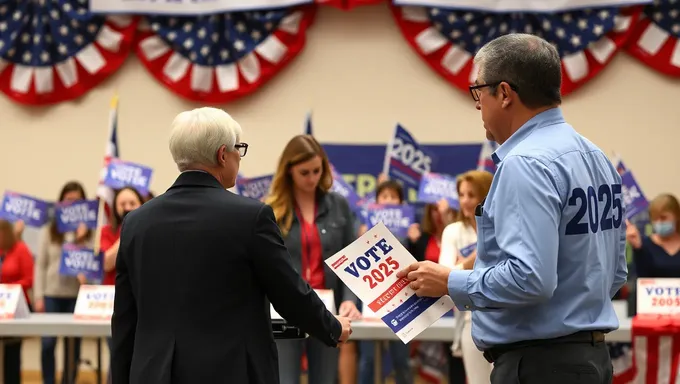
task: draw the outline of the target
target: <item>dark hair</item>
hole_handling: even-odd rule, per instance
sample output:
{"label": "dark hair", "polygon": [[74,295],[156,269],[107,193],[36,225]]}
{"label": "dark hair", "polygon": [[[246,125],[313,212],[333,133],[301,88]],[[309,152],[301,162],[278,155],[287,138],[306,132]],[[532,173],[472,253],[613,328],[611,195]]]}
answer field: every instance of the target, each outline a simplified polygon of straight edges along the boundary
{"label": "dark hair", "polygon": [[[58,202],[62,202],[67,194],[73,192],[78,192],[81,196],[82,199],[86,199],[86,195],[85,190],[81,183],[74,181],[70,181],[65,184],[62,188],[59,194]],[[62,244],[64,241],[64,234],[58,232],[57,223],[56,217],[53,217],[50,224],[49,230],[52,243],[57,244]],[[92,235],[91,231],[88,231],[88,238]]]}
{"label": "dark hair", "polygon": [[128,186],[115,191],[113,199],[113,206],[111,207],[110,222],[111,227],[114,233],[116,232],[122,223],[123,218],[121,216],[117,211],[116,206],[117,200],[119,196],[123,191],[128,190],[134,193],[134,194],[138,199],[141,205],[145,203],[146,201],[141,194],[134,188]]}
{"label": "dark hair", "polygon": [[479,64],[481,79],[484,84],[494,84],[489,88],[492,94],[496,93],[498,84],[505,82],[509,84],[518,95],[522,103],[529,108],[537,108],[553,106],[561,104],[562,67],[560,57],[556,48],[547,41],[535,35],[523,34],[507,34],[499,37],[489,42],[480,49],[475,58],[475,63]]}
{"label": "dark hair", "polygon": [[397,195],[399,199],[400,205],[404,200],[404,193],[402,185],[398,182],[394,180],[386,180],[381,183],[377,186],[375,196],[376,200],[383,191],[388,190],[394,191]]}
{"label": "dark hair", "polygon": [[150,200],[154,198],[155,196],[155,195],[150,189],[147,193],[147,195],[145,199],[145,202]]}

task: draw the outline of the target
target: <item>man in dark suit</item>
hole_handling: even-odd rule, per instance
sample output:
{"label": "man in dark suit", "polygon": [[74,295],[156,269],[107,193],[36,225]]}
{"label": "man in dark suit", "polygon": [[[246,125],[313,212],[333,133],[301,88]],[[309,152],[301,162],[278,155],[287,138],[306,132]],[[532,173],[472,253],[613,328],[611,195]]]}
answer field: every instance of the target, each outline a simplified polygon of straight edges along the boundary
{"label": "man in dark suit", "polygon": [[277,348],[272,335],[269,301],[288,323],[297,326],[331,347],[347,340],[351,331],[349,318],[333,317],[316,294],[294,269],[270,207],[256,200],[236,195],[226,190],[234,185],[241,158],[247,153],[248,144],[240,142],[241,128],[226,112],[211,108],[203,108],[179,114],[174,121],[170,141],[170,151],[181,173],[169,190],[127,215],[123,223],[117,260],[116,292],[112,322],[112,378],[114,384],[252,383],[279,384]]}

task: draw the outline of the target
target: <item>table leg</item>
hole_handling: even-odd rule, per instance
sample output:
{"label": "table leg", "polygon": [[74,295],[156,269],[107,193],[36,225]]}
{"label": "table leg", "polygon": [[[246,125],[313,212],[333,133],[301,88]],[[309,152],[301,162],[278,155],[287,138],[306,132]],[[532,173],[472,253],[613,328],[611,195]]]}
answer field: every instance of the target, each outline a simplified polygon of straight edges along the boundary
{"label": "table leg", "polygon": [[102,384],[102,347],[101,343],[102,339],[97,337],[97,384]]}
{"label": "table leg", "polygon": [[5,350],[4,346],[5,346],[4,340],[1,336],[0,339],[0,382],[4,382],[4,350]]}
{"label": "table leg", "polygon": [[63,339],[66,344],[66,356],[64,357],[66,360],[66,369],[64,373],[66,376],[66,381],[61,380],[66,384],[72,384],[75,382],[75,378],[77,370],[77,363],[75,360],[75,338],[71,337],[67,337]]}
{"label": "table leg", "polygon": [[382,363],[383,341],[378,339],[375,343],[374,364],[374,384],[383,384]]}

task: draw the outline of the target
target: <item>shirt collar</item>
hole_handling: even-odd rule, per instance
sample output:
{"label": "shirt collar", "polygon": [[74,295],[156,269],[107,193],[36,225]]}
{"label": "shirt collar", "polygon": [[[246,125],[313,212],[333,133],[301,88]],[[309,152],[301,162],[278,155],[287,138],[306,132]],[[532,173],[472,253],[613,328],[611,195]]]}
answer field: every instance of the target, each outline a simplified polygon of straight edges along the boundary
{"label": "shirt collar", "polygon": [[565,121],[560,108],[559,107],[549,109],[534,116],[519,128],[508,140],[498,147],[491,157],[495,165],[498,165],[512,150],[535,130],[551,125],[564,122]]}

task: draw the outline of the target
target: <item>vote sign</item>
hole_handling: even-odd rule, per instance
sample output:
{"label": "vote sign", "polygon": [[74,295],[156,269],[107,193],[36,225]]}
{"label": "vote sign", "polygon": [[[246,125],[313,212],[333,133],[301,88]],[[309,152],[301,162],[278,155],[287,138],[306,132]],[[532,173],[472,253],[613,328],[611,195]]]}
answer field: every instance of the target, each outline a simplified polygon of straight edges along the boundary
{"label": "vote sign", "polygon": [[626,218],[630,220],[630,219],[647,210],[649,203],[638,184],[633,175],[630,171],[626,171],[621,175],[622,179],[622,194],[626,211]]}
{"label": "vote sign", "polygon": [[380,222],[384,224],[392,233],[401,238],[406,238],[409,226],[415,221],[415,210],[413,206],[403,205],[387,205],[371,204],[366,207],[364,219],[366,225],[370,228]]}
{"label": "vote sign", "polygon": [[[333,290],[329,289],[316,289],[315,291],[326,307],[331,313],[335,315],[336,313],[334,294]],[[270,315],[272,319],[283,319],[281,315],[277,313],[273,306],[270,303]]]}
{"label": "vote sign", "polygon": [[74,313],[74,318],[82,320],[110,320],[113,312],[115,293],[115,286],[111,285],[82,285],[79,290]]}
{"label": "vote sign", "polygon": [[419,186],[422,175],[430,172],[433,165],[433,158],[414,138],[411,133],[400,125],[396,125],[394,134],[387,148],[383,173],[387,174],[389,178],[400,181],[408,188],[417,190]]}
{"label": "vote sign", "polygon": [[147,195],[149,190],[150,181],[153,171],[152,169],[146,166],[117,159],[112,159],[107,168],[106,175],[104,179],[104,184],[114,189],[120,189],[126,187],[131,187],[135,189],[142,195]]}
{"label": "vote sign", "polygon": [[7,319],[18,319],[27,318],[30,312],[29,311],[22,287],[18,284],[0,284],[0,320]]}
{"label": "vote sign", "polygon": [[426,203],[436,203],[442,199],[446,200],[451,208],[458,210],[460,206],[457,190],[457,182],[455,178],[444,174],[428,173],[422,177],[418,192],[418,201]]}
{"label": "vote sign", "polygon": [[27,226],[40,227],[46,223],[49,219],[49,211],[51,203],[29,196],[10,191],[6,191],[0,209],[0,217],[10,222],[15,222],[21,219]]}
{"label": "vote sign", "polygon": [[249,197],[258,200],[260,200],[267,196],[273,179],[273,175],[268,175],[259,177],[251,178],[241,178],[237,179],[236,187],[239,194],[243,196]]}
{"label": "vote sign", "polygon": [[466,258],[470,256],[476,249],[477,243],[472,243],[460,249],[459,251],[462,257]]}
{"label": "vote sign", "polygon": [[680,314],[680,278],[638,278],[637,283],[637,314],[674,315]]}
{"label": "vote sign", "polygon": [[61,202],[56,204],[55,214],[57,226],[57,230],[61,233],[76,231],[82,222],[88,229],[96,229],[97,225],[98,208],[99,202],[96,200],[79,200],[81,201],[69,202]]}
{"label": "vote sign", "polygon": [[418,297],[410,287],[407,278],[397,278],[397,272],[416,261],[383,223],[379,223],[355,241],[336,254],[324,261],[343,282],[350,289],[406,344],[454,307],[450,297],[432,298]]}
{"label": "vote sign", "polygon": [[96,255],[93,250],[85,247],[80,247],[74,244],[67,243],[62,246],[62,255],[59,268],[59,274],[66,276],[76,276],[83,273],[88,280],[101,279],[103,276],[103,254],[100,252]]}

